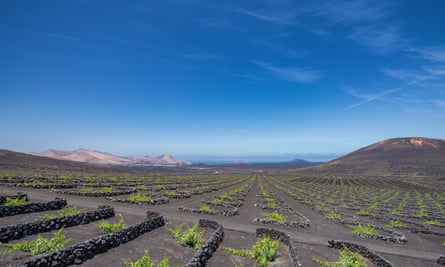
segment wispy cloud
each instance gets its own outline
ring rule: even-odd
[[[367,26],[355,29],[351,35],[347,36],[347,39],[353,40],[375,53],[382,54],[389,53],[400,49],[404,46],[406,41],[403,39],[398,28],[394,26],[384,27],[377,25],[373,25],[371,26]]]
[[[72,45],[84,48],[99,48],[99,46],[93,45],[89,41],[71,36],[69,35],[52,32],[31,32],[31,33],[50,38],[68,42]]]
[[[328,1],[324,2],[320,7],[316,7],[315,15],[320,16],[324,16],[337,23],[354,23],[364,21],[374,21],[382,19],[389,15],[391,11],[389,6],[388,1],[368,0],[355,0],[351,1]]]
[[[408,83],[406,85],[390,89],[377,93],[369,94],[371,93],[360,93],[350,89],[346,91],[351,95],[358,98],[363,99],[362,101],[356,103],[345,108],[347,110],[357,107],[370,102],[372,101],[381,100],[385,100],[390,101],[388,102],[393,102],[395,101],[388,100],[386,96],[396,93],[409,87],[417,84],[425,80],[426,79],[422,79],[418,80],[415,80]]]
[[[392,14],[397,1],[361,0],[352,0],[350,1],[326,1],[319,6],[314,8],[313,14],[344,26],[344,30],[349,33],[344,35],[344,39],[352,40],[376,54],[385,54],[394,52],[406,47],[410,40],[403,36],[401,29],[403,23],[395,21]]]
[[[436,62],[445,62],[445,47],[443,46],[441,47],[415,47],[407,49],[408,52],[410,52],[414,53],[418,55],[422,58],[428,60]]]
[[[445,108],[445,100],[431,100],[431,103],[435,104],[436,106],[441,108]]]
[[[434,76],[445,76],[445,66],[428,66],[423,69],[428,73]]]
[[[230,70],[221,70],[224,72],[234,77],[246,79],[254,81],[266,81],[266,79],[261,78],[255,75],[250,74],[246,73],[242,73],[234,72]]]
[[[264,10],[250,10],[234,8],[233,10],[238,13],[266,22],[278,23],[279,24],[289,25],[294,24],[298,24],[295,18],[296,18],[296,14],[287,10],[286,11],[282,10],[278,11]]]
[[[35,33],[40,35],[49,37],[63,40],[79,42],[86,42],[86,41],[81,39],[66,35],[57,33],[51,33],[39,32],[35,32]]]
[[[280,79],[300,83],[310,83],[321,79],[322,77],[321,72],[308,69],[293,67],[281,67],[273,65],[273,64],[256,61],[253,62],[258,65],[273,75]]]
[[[411,71],[396,69],[384,68],[383,67],[382,72],[388,76],[396,79],[404,81],[409,82],[420,80],[425,80],[433,78],[434,77],[430,75],[426,75],[425,73]]]
[[[225,19],[218,19],[213,18],[209,19],[197,19],[198,22],[210,28],[218,30],[227,30],[246,31],[239,25],[235,25],[232,21]]]
[[[440,79],[445,76],[445,66],[435,66],[431,65],[429,66],[423,66],[421,70],[413,71],[409,70],[397,69],[383,68],[381,72],[385,73],[387,76],[410,83],[421,81],[434,80]]]
[[[206,61],[221,60],[224,58],[218,54],[201,51],[199,51],[195,53],[184,54],[180,55],[182,56],[189,59],[196,61]]]
[[[404,85],[403,87],[399,87],[387,90],[379,93],[373,94],[360,93],[353,90],[347,90],[348,93],[353,96],[358,98],[363,99],[363,100],[359,102],[345,108],[347,110],[360,106],[369,102],[377,100],[381,100],[386,96],[397,92],[406,87]]]

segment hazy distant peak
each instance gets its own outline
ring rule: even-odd
[[[173,157],[171,155],[167,154],[163,154],[159,156],[156,158],[163,159],[172,159]]]
[[[35,155],[59,159],[67,160],[97,164],[120,165],[126,164],[127,165],[151,165],[155,164],[162,165],[176,165],[180,166],[192,164],[190,162],[176,159],[173,156],[166,154],[154,158],[150,156],[134,157],[122,157],[118,156],[108,153],[92,150],[81,148],[71,151],[64,151],[52,149],[47,150],[40,153],[35,153]]]

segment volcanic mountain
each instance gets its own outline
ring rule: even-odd
[[[306,169],[312,171],[325,173],[340,174],[390,175],[412,175],[441,176],[445,175],[445,140],[420,137],[409,137],[405,138],[397,138],[385,140],[362,148],[332,161]]]
[[[130,164],[135,165],[175,165],[182,166],[191,165],[191,163],[187,161],[177,159],[170,155],[166,154],[157,157],[145,156],[133,158],[131,158]]]
[[[51,149],[40,153],[34,153],[34,155],[64,160],[68,160],[95,164],[116,165],[175,165],[179,166],[190,165],[190,163],[186,161],[175,159],[173,156],[165,154],[158,157],[142,156],[144,157],[122,157],[107,153],[92,150],[84,149],[79,149],[72,151],[63,151]]]
[[[36,153],[35,155],[47,157],[64,160],[68,160],[82,162],[97,164],[121,164],[128,163],[130,160],[110,154],[102,152],[92,150],[84,149],[79,149],[72,151],[65,151],[50,149],[40,153]]]

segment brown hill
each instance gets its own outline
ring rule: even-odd
[[[79,149],[72,151],[63,151],[51,149],[40,153],[35,153],[34,155],[58,159],[89,163],[93,164],[116,165],[125,165],[131,166],[135,165],[139,166],[152,165],[168,165],[183,166],[190,165],[190,162],[182,160],[176,159],[173,156],[165,154],[157,157],[144,156],[140,157],[129,157],[131,158],[117,156],[112,154],[97,151],[93,150],[83,149]]]
[[[128,163],[130,160],[110,154],[102,152],[91,150],[83,149],[79,149],[72,151],[63,151],[51,149],[46,151],[36,154],[37,156],[41,156],[59,159],[64,160],[68,160],[88,163],[97,164],[110,164],[112,165]]]
[[[445,140],[419,137],[409,137],[407,138],[397,138],[385,140],[360,149],[329,162],[313,167],[305,168],[305,171],[310,171],[327,174],[342,174],[387,175],[398,175],[441,176],[445,175]]]

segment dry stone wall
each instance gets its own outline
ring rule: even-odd
[[[164,225],[165,223],[163,216],[158,213],[152,212],[147,212],[147,216],[145,220],[141,222],[116,232],[99,236],[85,241],[85,242],[61,249],[55,252],[43,255],[17,265],[19,267],[57,266],[60,267],[75,264],[80,264],[100,253],[104,253],[113,248],[132,240],[145,233],[153,230]]]
[[[112,217],[115,215],[113,207],[107,206],[99,206],[98,210],[81,213],[77,215],[61,217],[48,220],[41,220],[34,222],[24,224],[20,224],[4,226],[0,228],[0,242],[6,243],[12,240],[16,240],[28,235],[33,235],[38,233],[47,232],[59,229],[63,227],[70,227],[82,224],[87,224],[91,222]]]
[[[215,230],[198,251],[194,254],[193,258],[183,267],[201,267],[206,266],[207,262],[218,248],[224,237],[224,230],[222,225],[217,222],[203,219],[199,220],[199,227],[205,227],[210,228]]]
[[[21,205],[1,206],[0,207],[0,217],[11,216],[21,214],[37,212],[51,210],[55,210],[62,209],[65,205],[66,207],[67,203],[65,199],[57,198],[53,201],[46,202],[30,203],[29,203]]]
[[[299,255],[297,249],[296,242],[290,238],[290,236],[285,233],[282,232],[275,229],[267,228],[257,228],[256,231],[256,235],[259,236],[268,236],[273,239],[278,240],[279,240],[285,244],[289,249],[292,258],[293,264],[294,267],[302,267],[303,265],[301,264]]]

